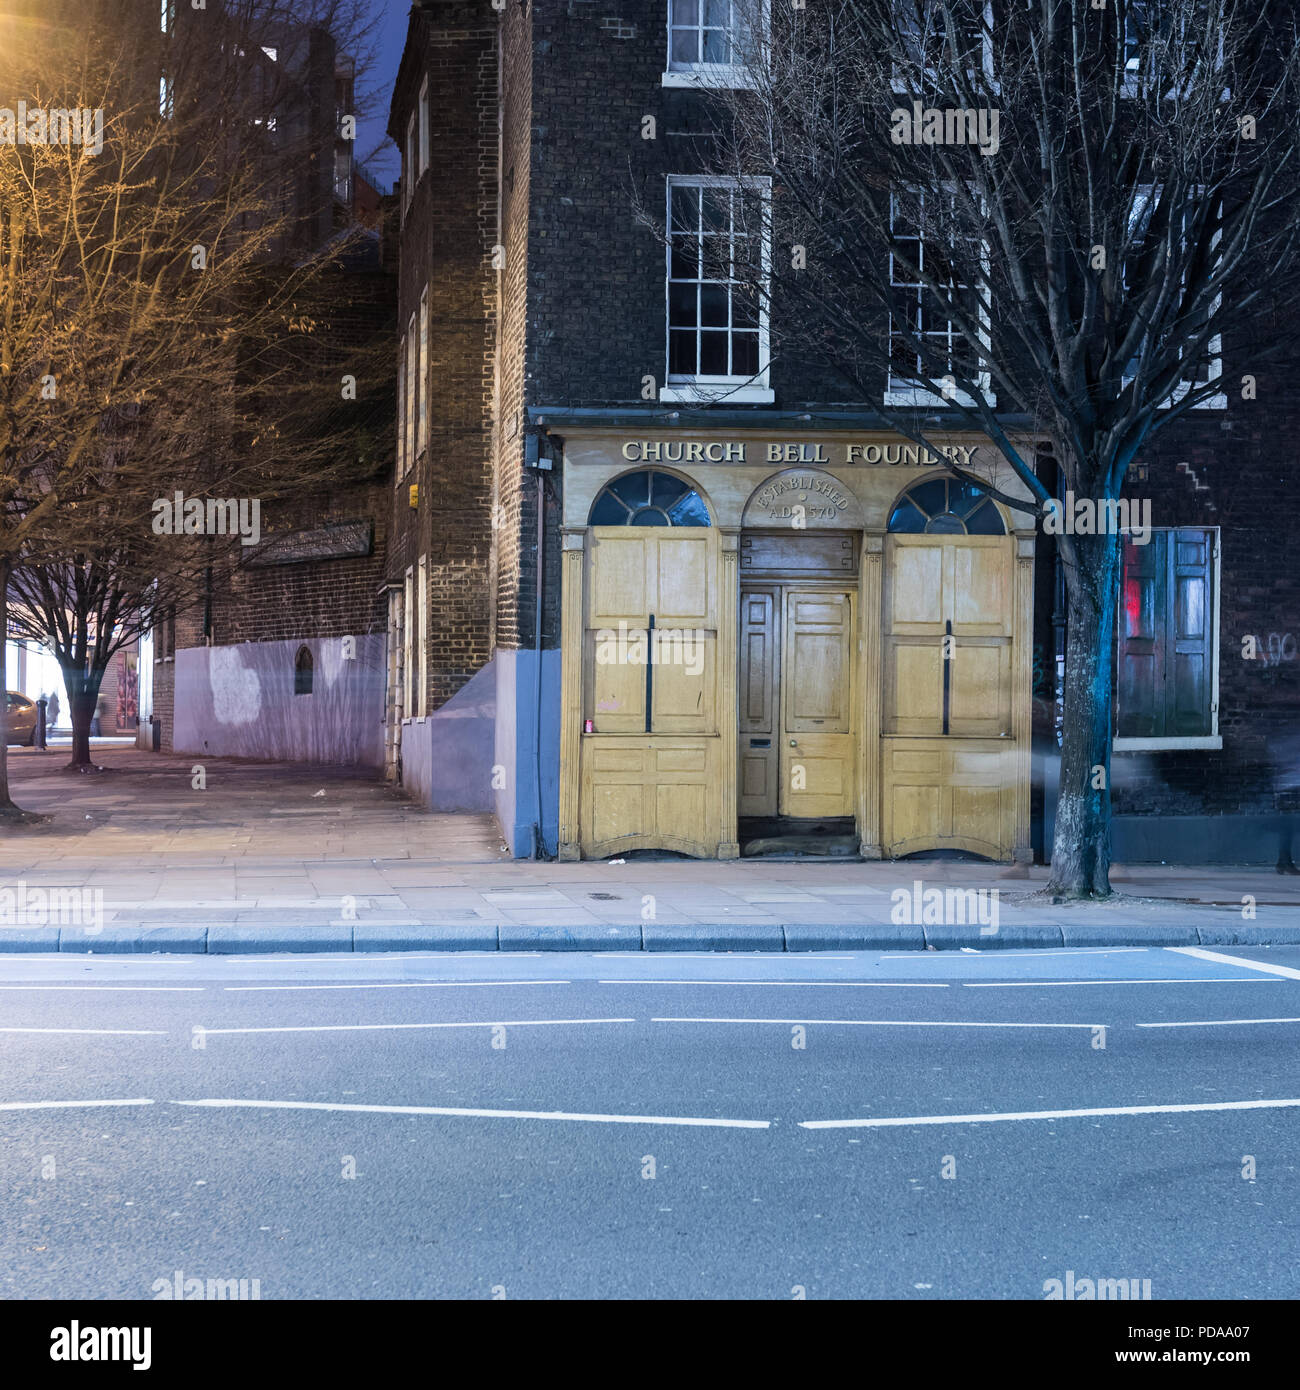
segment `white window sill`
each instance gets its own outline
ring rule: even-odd
[[[1167,750],[1220,750],[1223,746],[1222,737],[1218,735],[1203,736],[1135,737],[1115,738],[1112,747],[1114,752],[1156,751]]]
[[[975,401],[964,393],[959,392],[948,398],[936,395],[923,389],[888,389],[884,394],[884,402],[885,406],[900,407],[914,406],[928,408],[943,408],[955,405],[973,409]],[[984,401],[991,408],[996,406],[996,395],[987,391],[984,395]]]
[[[679,383],[660,388],[659,402],[691,404],[772,404],[775,398],[773,389],[746,385],[706,384],[693,384]]]
[[[662,74],[661,85],[666,88],[679,88],[712,90],[753,90],[756,85],[751,74],[743,67],[719,65],[666,71]]]

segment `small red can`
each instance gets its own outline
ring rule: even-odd
[[[584,721],[584,733],[589,734],[594,733],[594,721],[589,718]]]

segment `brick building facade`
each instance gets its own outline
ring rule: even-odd
[[[902,775],[886,688],[897,641],[878,621],[881,587],[891,593],[895,504],[933,474],[907,454],[876,409],[797,354],[772,354],[759,371],[737,370],[714,402],[668,353],[664,245],[645,215],[663,214],[666,187],[699,183],[708,100],[670,42],[669,0],[610,11],[600,0],[534,0],[496,10],[488,0],[424,0],[414,5],[389,125],[404,163],[399,328],[407,354],[389,559],[391,770],[434,807],[494,809],[512,852],[573,856],[644,847],[736,854],[734,794],[736,721],[735,602],[748,591],[790,602],[797,572],[821,593],[834,585],[823,556],[752,564],[769,525],[755,499],[794,463],[814,488],[845,493],[828,530],[853,557],[842,593],[861,626],[853,670],[856,791],[807,801],[804,821],[851,827],[864,855],[953,846],[1013,859],[1050,853],[1063,608],[1053,547],[1022,515],[1002,516],[1007,582],[1026,603],[1003,616],[1015,693],[1001,731],[972,719],[966,755],[1002,769],[987,826],[967,835],[903,827],[897,806],[979,793]],[[1226,384],[1222,408],[1196,411],[1158,436],[1130,477],[1129,491],[1150,499],[1172,585],[1205,601],[1192,710],[1136,711],[1141,676],[1121,652],[1120,724],[1113,763],[1116,857],[1272,862],[1296,782],[1300,680],[1297,582],[1281,541],[1297,502],[1285,483],[1292,411],[1281,376],[1260,376],[1257,400]],[[720,597],[716,683],[691,698],[717,705],[712,724],[680,711],[651,728],[671,693],[640,692],[610,685],[591,656],[596,615],[621,611],[601,598],[600,555],[617,553],[607,530],[609,487],[647,467],[691,487],[718,538],[701,571]],[[644,595],[626,599],[631,626],[656,616]],[[1179,622],[1176,600],[1157,584],[1160,624]],[[747,741],[741,737],[739,805],[763,803],[744,783]],[[987,447],[953,424],[952,448]],[[1034,437],[1029,419],[1008,416],[1007,427]],[[750,349],[735,331],[733,366]],[[944,756],[937,741],[906,746]]]

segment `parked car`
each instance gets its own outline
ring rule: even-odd
[[[34,744],[38,717],[37,703],[19,692],[8,691],[5,696],[6,706],[6,743],[29,745]]]

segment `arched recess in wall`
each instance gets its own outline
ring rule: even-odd
[[[295,658],[294,673],[294,695],[311,695],[313,690],[314,670],[314,661],[311,653],[307,645],[301,645]]]

